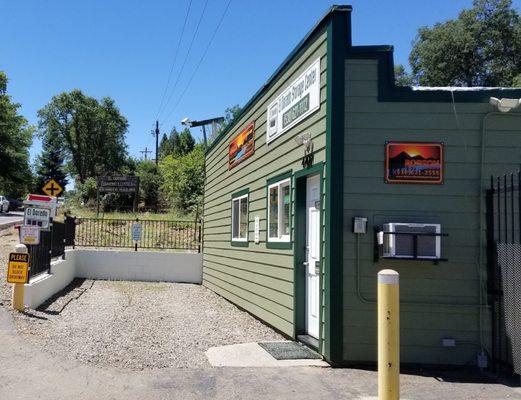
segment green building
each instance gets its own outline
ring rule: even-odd
[[[327,361],[341,365],[376,361],[376,277],[379,270],[391,267],[401,274],[401,360],[405,363],[476,365],[478,353],[489,351],[491,343],[491,311],[488,305],[486,255],[484,193],[490,175],[513,171],[521,162],[520,120],[516,112],[500,113],[490,102],[490,98],[520,98],[521,90],[493,88],[476,89],[395,87],[394,79],[392,46],[353,46],[351,42],[350,6],[334,6],[312,29],[262,87],[244,107],[239,117],[212,143],[206,154],[203,243],[203,284],[286,335],[318,349]]]

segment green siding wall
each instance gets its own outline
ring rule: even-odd
[[[344,183],[344,361],[376,361],[376,318],[375,297],[377,272],[384,268],[394,268],[401,274],[401,361],[412,363],[475,364],[480,342],[479,324],[480,274],[482,293],[485,300],[486,265],[479,266],[479,226],[481,155],[481,131],[483,116],[494,109],[486,103],[472,103],[378,102],[377,59],[346,59]],[[373,227],[388,222],[438,222],[450,236],[442,239],[442,254],[450,261],[438,263],[388,260],[375,264],[373,259],[374,239]],[[440,141],[445,143],[445,183],[441,185],[392,185],[384,183],[384,146],[386,141]],[[505,173],[518,168],[521,157],[520,119],[493,114],[487,123],[484,184],[488,185],[490,174]],[[352,219],[355,215],[368,217],[368,233],[357,238],[352,232]],[[490,349],[490,314],[488,308],[482,308],[483,342]],[[442,348],[441,341],[446,336],[461,342],[454,348]],[[484,231],[482,239],[485,246]]]
[[[267,191],[266,182],[269,178],[290,170],[294,173],[302,169],[303,148],[295,143],[294,137],[302,132],[311,133],[314,142],[315,164],[324,161],[325,154],[326,108],[326,75],[327,71],[326,48],[326,32],[317,33],[315,40],[296,57],[292,65],[283,73],[275,84],[253,106],[211,151],[207,154],[204,209],[203,250],[203,284],[211,289],[289,336],[294,336],[294,270],[293,250],[266,249],[266,207]],[[321,62],[321,104],[320,109],[267,145],[266,140],[266,130],[267,106],[296,78],[320,56]],[[245,188],[249,188],[249,220],[248,247],[235,247],[231,245],[231,194]],[[255,121],[255,154],[230,171],[228,167],[228,147],[231,140],[252,121]],[[260,244],[254,244],[254,221],[256,216],[260,216]],[[295,210],[292,205],[292,221]],[[294,205],[295,190],[292,194]],[[292,178],[293,190],[295,182]]]

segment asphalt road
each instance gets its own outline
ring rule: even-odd
[[[2,213],[0,213],[0,229],[8,227],[18,223],[21,223],[23,220],[23,211],[12,211],[6,214]]]

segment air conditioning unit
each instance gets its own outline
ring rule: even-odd
[[[403,223],[389,223],[383,225],[383,231],[380,235],[381,244],[383,248],[383,257],[392,258],[415,258],[414,253],[414,233],[425,234],[435,234],[433,235],[417,235],[417,245],[416,258],[421,259],[441,259],[441,224]],[[399,233],[407,233],[402,235]]]

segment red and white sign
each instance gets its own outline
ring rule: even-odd
[[[23,203],[27,206],[31,206],[41,208],[45,208],[50,209],[51,213],[50,217],[54,218],[56,215],[57,202],[57,198],[50,196],[33,194],[29,194],[26,199]]]

